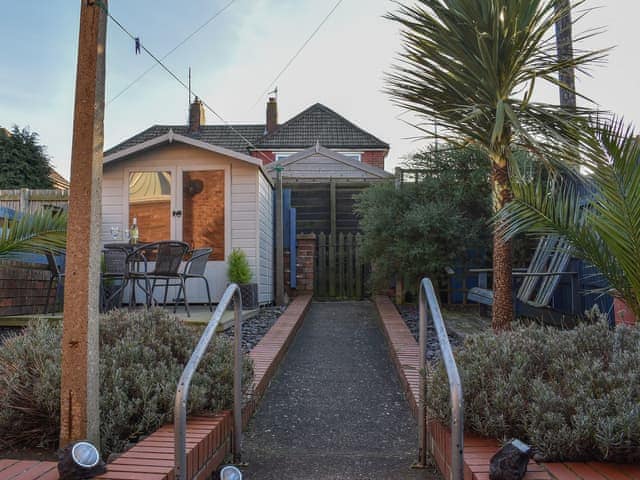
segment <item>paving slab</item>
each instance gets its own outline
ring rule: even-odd
[[[314,302],[279,371],[272,381],[244,437],[243,460],[249,463],[244,472],[246,479],[280,480],[295,479],[439,479],[439,474],[433,470],[414,470],[410,468],[417,455],[417,430],[390,359],[384,339],[379,329],[375,308],[371,302]]]

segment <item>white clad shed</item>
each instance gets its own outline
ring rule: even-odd
[[[253,274],[253,282],[258,283],[259,303],[264,304],[273,302],[273,184],[264,171],[260,160],[245,154],[185,135],[174,133],[172,129],[128,146],[126,142],[105,153],[103,170],[102,219],[102,243],[113,242],[112,236],[125,231],[136,216],[139,227],[141,243],[172,239],[188,242],[193,248],[213,247],[206,273],[215,303],[219,300],[227,284],[227,259],[232,250],[238,248],[245,252]],[[190,286],[189,301],[195,303],[207,301],[202,282],[195,282]]]

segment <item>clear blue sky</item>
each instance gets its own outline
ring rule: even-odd
[[[276,85],[279,89],[279,121],[284,121],[317,101],[325,104],[393,146],[386,167],[391,170],[403,156],[425,144],[411,140],[420,133],[395,117],[401,113],[382,92],[384,75],[401,45],[396,26],[380,17],[395,6],[388,0],[345,0]],[[166,60],[167,65],[186,80],[188,66],[193,68],[193,88],[229,122],[263,122],[265,97],[253,106],[266,87],[334,4],[333,0],[237,0],[225,12]],[[80,0],[0,0],[0,126],[28,126],[40,134],[56,168],[68,177],[70,154]],[[578,79],[578,88],[594,100],[639,125],[640,119],[640,98],[638,94],[637,33],[640,4],[637,0],[587,1],[588,6],[602,7],[590,14],[577,30],[606,25],[607,32],[589,42],[591,48],[617,45],[606,66],[594,69],[591,76]],[[187,92],[158,67],[106,108],[105,141],[107,148],[155,123],[186,123]],[[110,0],[110,11],[152,51],[162,56],[230,0],[191,0],[183,2],[164,0]],[[110,22],[108,28],[107,59],[107,101],[153,63],[146,55],[135,55],[132,41]],[[543,89],[539,97],[555,101],[556,91]],[[207,123],[220,123],[211,115],[207,115]],[[410,114],[401,118],[412,121]]]

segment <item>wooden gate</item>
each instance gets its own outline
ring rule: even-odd
[[[361,299],[366,296],[369,267],[362,259],[361,251],[362,233],[341,233],[336,235],[320,233],[317,238],[317,244],[315,264],[315,280],[314,291],[316,297]]]

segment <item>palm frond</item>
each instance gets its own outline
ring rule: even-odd
[[[67,218],[66,213],[55,213],[48,211],[39,211],[34,213],[25,213],[14,220],[4,219],[0,236],[0,258],[9,258],[20,253],[43,253],[47,251],[62,252],[66,246],[66,234]]]
[[[521,232],[540,234],[554,233],[564,236],[574,248],[575,254],[595,267],[609,284],[614,295],[622,297],[636,314],[640,314],[640,200],[640,145],[632,129],[619,120],[615,119],[611,122],[598,124],[591,132],[591,141],[582,148],[581,162],[591,171],[578,182],[575,176],[553,176],[545,181],[539,177],[533,181],[519,179],[517,172],[511,180],[515,199],[496,216],[504,236],[509,239]]]

